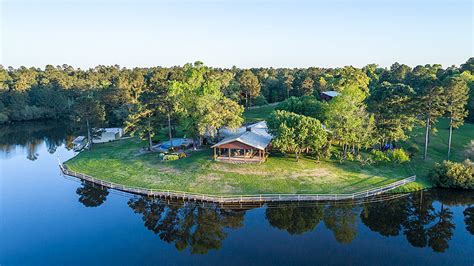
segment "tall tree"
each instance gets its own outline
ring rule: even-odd
[[[92,127],[100,125],[100,123],[104,122],[105,117],[105,113],[104,106],[98,101],[94,99],[92,95],[88,95],[81,98],[77,101],[74,107],[75,112],[74,115],[76,121],[82,124],[85,123],[86,125],[88,142],[89,144],[88,146],[90,150],[92,147],[92,138],[93,136],[92,131]]]
[[[453,128],[457,128],[463,124],[464,120],[468,113],[465,107],[467,103],[468,97],[468,89],[467,85],[465,81],[458,77],[452,77],[447,79],[444,83],[447,102],[447,106],[446,113],[449,119],[449,127],[448,150],[447,158],[449,161],[451,150],[451,146],[452,134]]]
[[[183,116],[186,129],[189,134],[193,137],[195,149],[196,147],[196,139],[199,138],[200,144],[203,135],[209,132],[215,132],[221,127],[225,126],[234,127],[238,127],[242,121],[242,117],[243,109],[237,107],[238,105],[231,103],[231,100],[224,100],[224,96],[221,90],[221,84],[219,80],[209,77],[209,68],[205,67],[202,62],[197,62],[193,65],[189,64],[184,65],[185,73],[185,77],[182,81],[175,80],[171,82],[170,95],[175,101],[175,109]],[[226,116],[218,119],[223,108],[229,108],[230,112],[226,112]]]
[[[286,73],[283,78],[284,81],[283,81],[285,89],[286,89],[286,98],[288,98],[290,97],[290,93],[293,89],[293,82],[295,79],[293,75],[289,73]]]
[[[375,115],[375,135],[382,148],[386,142],[404,140],[408,138],[407,132],[411,131],[417,120],[416,106],[412,103],[415,97],[415,92],[410,86],[398,83],[396,84],[391,84],[387,82],[383,82],[382,84],[374,86],[371,90],[370,95],[367,100],[368,111]]]
[[[332,99],[328,104],[325,124],[328,128],[330,130],[332,139],[340,142],[343,149],[344,157],[352,146],[353,152],[355,146],[367,146],[371,144],[367,142],[372,140],[370,131],[373,127],[373,118],[367,113],[365,104],[364,103],[366,96],[365,92],[354,86],[349,86],[351,87],[344,88],[342,94]],[[364,138],[361,137],[363,133]]]
[[[243,90],[245,97],[245,105],[247,108],[252,105],[251,104],[251,99],[259,95],[261,87],[257,77],[249,70],[244,70],[240,76],[239,81],[242,90]]]
[[[436,125],[438,119],[446,112],[446,96],[442,87],[436,75],[441,66],[437,65],[432,66],[428,65],[426,66],[417,66],[410,74],[408,78],[411,85],[415,90],[416,94],[415,101],[420,112],[420,116],[424,117],[425,133],[424,159],[426,159],[428,155],[428,148],[430,131],[436,132],[435,123]]]
[[[139,105],[136,111],[131,113],[125,123],[125,131],[130,133],[132,136],[136,134],[143,140],[147,140],[148,146],[148,150],[151,151],[153,146],[152,142],[152,138],[155,136],[158,131],[159,127],[156,112],[152,109],[147,109],[143,105]]]

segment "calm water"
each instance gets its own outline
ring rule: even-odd
[[[374,264],[474,265],[474,192],[444,191],[434,190],[411,194],[394,200],[374,203],[299,206],[292,204],[243,209],[222,208],[212,204],[201,205],[165,202],[113,191],[101,190],[75,180],[61,177],[57,165],[57,159],[66,160],[75,154],[67,148],[73,136],[65,125],[38,123],[30,123],[0,128],[0,265],[21,264],[217,264],[223,265],[266,264],[278,265],[299,264]]]

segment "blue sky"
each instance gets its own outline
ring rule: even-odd
[[[429,63],[439,63],[444,66],[459,65],[473,55],[473,1],[431,1],[421,0],[383,1],[318,1],[220,0],[196,1],[94,0],[38,1],[28,0],[0,0],[0,46],[0,65],[17,67],[21,65],[43,67],[47,64],[57,65],[66,63],[77,67],[86,68],[101,64],[106,65],[117,64],[128,67],[141,66],[171,66],[199,60],[208,65],[219,67],[306,67],[310,66],[333,67],[348,65],[361,66],[371,63],[387,66],[396,61],[412,66]]]

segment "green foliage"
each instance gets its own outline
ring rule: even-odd
[[[408,152],[410,157],[414,157],[419,151],[419,146],[416,144],[415,143],[411,144],[407,149],[407,153]]]
[[[249,70],[244,70],[240,76],[239,78],[239,82],[245,96],[245,103],[246,107],[252,106],[251,105],[251,99],[259,95],[261,88],[258,78]]]
[[[357,87],[346,87],[340,96],[336,97],[329,102],[327,110],[327,118],[325,124],[331,133],[332,139],[341,143],[343,147],[344,155],[350,147],[354,146],[358,148],[365,147],[369,147],[373,144],[374,140],[373,136],[374,118],[366,112],[364,101],[367,95]]]
[[[255,97],[254,101],[254,105],[257,106],[262,106],[268,104],[267,100],[266,99],[263,95],[257,95],[259,96]]]
[[[374,114],[375,122],[375,129],[378,143],[384,144],[388,141],[393,141],[406,140],[408,137],[407,133],[411,131],[417,121],[417,116],[416,105],[414,101],[415,91],[409,86],[400,83],[392,84],[384,82],[371,89],[370,94],[367,100],[369,113],[370,112]]]
[[[270,133],[275,137],[272,141],[274,147],[284,152],[294,152],[296,156],[296,160],[298,160],[301,153],[307,150],[310,150],[314,152],[319,153],[321,149],[327,142],[327,133],[323,128],[319,120],[309,117],[281,110],[278,110],[273,112],[267,122]]]
[[[379,162],[387,162],[391,161],[390,157],[384,152],[379,150],[373,149],[370,153],[372,157],[373,160]]]
[[[179,113],[182,118],[188,134],[196,138],[202,136],[206,133],[214,135],[219,128],[226,126],[230,128],[235,128],[241,125],[243,118],[242,119],[243,108],[235,102],[225,97],[220,89],[221,85],[220,80],[213,78],[206,78],[210,75],[211,69],[207,68],[201,62],[197,62],[193,65],[188,63],[184,67],[185,74],[183,79],[179,81],[175,80],[171,84],[169,95],[175,99],[174,108]]]
[[[148,146],[148,150],[152,150],[152,139],[157,133],[159,129],[158,122],[153,109],[147,109],[143,106],[139,105],[136,111],[130,114],[130,115],[125,123],[125,132],[129,132],[131,136],[137,135],[143,140],[147,140]]]
[[[305,96],[301,97],[291,97],[277,105],[276,110],[283,110],[315,118],[321,121],[325,121],[326,117],[327,107],[327,103],[318,101],[317,99],[312,96]]]
[[[439,187],[451,188],[474,189],[474,164],[467,159],[464,163],[460,163],[448,161],[444,161],[443,163],[436,163],[434,168],[431,174],[432,182]]]
[[[162,160],[165,161],[172,161],[180,159],[179,155],[173,154],[167,154],[163,156]]]
[[[457,128],[463,124],[464,119],[468,113],[466,109],[466,105],[468,100],[468,89],[466,81],[458,77],[448,77],[444,83],[447,102],[447,106],[446,111],[447,115],[450,120],[450,124],[453,128]]]
[[[410,158],[408,154],[402,149],[395,149],[389,151],[389,156],[393,162],[400,163],[402,163],[410,161]]]

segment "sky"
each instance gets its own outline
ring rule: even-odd
[[[126,67],[170,66],[199,61],[214,67],[340,67],[348,65],[360,67],[373,62],[385,68],[396,62],[414,65],[439,63],[446,67],[463,63],[474,54],[474,35],[473,0],[444,0],[367,0],[363,1],[335,0],[315,1],[293,0],[280,1],[260,0],[169,0],[165,1],[139,0],[0,0],[0,64],[14,67],[25,66],[43,67],[48,64],[55,65],[69,64],[75,67],[86,68],[102,65],[118,65]]]

